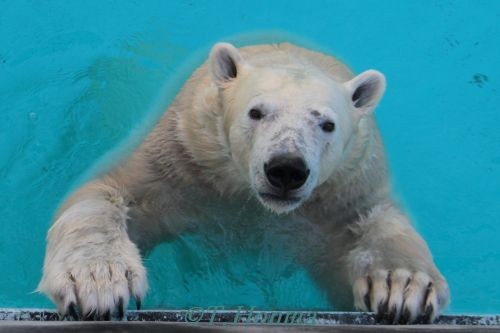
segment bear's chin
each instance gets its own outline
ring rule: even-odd
[[[259,201],[264,207],[277,214],[284,214],[289,213],[299,207],[303,201],[302,198],[296,197],[283,197],[271,194],[263,193],[259,193],[257,196]]]

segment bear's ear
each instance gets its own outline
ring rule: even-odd
[[[236,78],[239,74],[239,72],[244,61],[237,49],[232,45],[228,43],[217,43],[212,48],[209,59],[212,75],[216,84],[220,87],[226,83]]]
[[[354,108],[359,110],[364,113],[370,113],[377,105],[385,91],[386,81],[383,74],[375,70],[367,70],[344,84],[347,89],[351,101]]]

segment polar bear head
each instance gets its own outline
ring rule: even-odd
[[[265,53],[258,62],[251,58],[247,59],[231,44],[219,43],[212,48],[209,61],[212,78],[219,89],[223,118],[222,127],[234,162],[245,177],[259,200],[264,206],[277,213],[287,213],[300,206],[313,192],[316,187],[329,179],[336,169],[340,168],[349,151],[348,146],[355,138],[360,120],[371,113],[379,101],[385,89],[385,78],[380,72],[369,70],[346,82],[339,82],[316,66],[292,55],[287,59],[265,59]]]

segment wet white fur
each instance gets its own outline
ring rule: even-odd
[[[450,301],[447,284],[435,266],[427,246],[411,226],[406,216],[395,207],[391,199],[382,142],[372,113],[385,89],[385,79],[381,73],[371,70],[354,77],[346,66],[332,57],[288,44],[251,46],[237,50],[231,44],[220,43],[213,47],[209,60],[194,73],[158,124],[139,149],[123,164],[82,187],[65,202],[49,232],[43,279],[38,287],[58,305],[59,312],[65,313],[69,304],[75,301],[83,313],[92,312],[99,314],[116,310],[118,298],[144,297],[147,287],[146,276],[138,248],[148,249],[167,238],[172,239],[189,227],[213,207],[222,206],[228,215],[249,199],[267,208],[269,216],[278,216],[284,221],[296,220],[317,233],[297,231],[297,244],[289,245],[308,252],[307,259],[299,258],[335,303],[377,311],[377,304],[384,301],[398,308],[397,317],[407,307],[413,320],[424,310],[423,298],[430,281],[434,287],[427,300],[434,305],[435,315]],[[302,155],[311,171],[306,183],[296,194],[298,202],[275,202],[264,199],[257,194],[269,189],[262,165],[277,153],[292,153]],[[259,121],[248,118],[248,110],[258,106],[265,114]],[[323,132],[320,126],[326,120],[335,122],[334,133]],[[353,95],[363,84],[362,99],[353,102]],[[364,301],[368,292],[372,309],[367,309]],[[390,289],[386,283],[388,273],[393,280]],[[345,289],[353,292],[346,296]]]

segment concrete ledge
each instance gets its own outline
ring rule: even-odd
[[[307,311],[303,310],[297,311],[286,311],[276,310],[272,311],[226,310],[215,310],[203,309],[202,311],[192,308],[177,310],[145,310],[139,311],[131,310],[126,312],[124,321],[173,322],[196,323],[220,323],[243,324],[299,324],[322,325],[373,325],[377,324],[374,313],[361,312],[345,312]],[[60,321],[61,319],[55,310],[47,309],[18,309],[0,308],[0,321]],[[500,326],[500,315],[442,315],[435,321],[434,325],[457,325],[480,326]]]
[[[113,333],[118,332],[143,333],[143,332],[154,333],[158,332],[201,333],[228,332],[255,333],[308,332],[312,333],[316,332],[321,333],[341,333],[345,332],[354,333],[381,332],[379,333],[400,332],[444,332],[448,333],[457,332],[500,332],[500,327],[490,326],[421,325],[401,326],[392,326],[380,325],[374,326],[352,325],[318,326],[308,325],[292,326],[288,325],[284,326],[272,325],[260,326],[262,325],[234,325],[210,324],[206,323],[202,324],[179,323],[171,322],[36,322],[6,321],[0,323],[0,332],[17,333],[67,332],[70,333],[105,332]]]
[[[66,319],[62,321],[54,310],[36,309],[0,309],[0,332],[94,332],[98,331],[115,332],[247,332],[371,332],[481,332],[500,331],[500,316],[460,315],[443,315],[432,325],[385,325],[377,324],[373,313],[351,312],[273,311],[226,310],[222,311],[198,310],[194,309],[184,310],[159,310],[127,311],[125,317],[122,321],[105,322],[90,322],[70,321]]]

